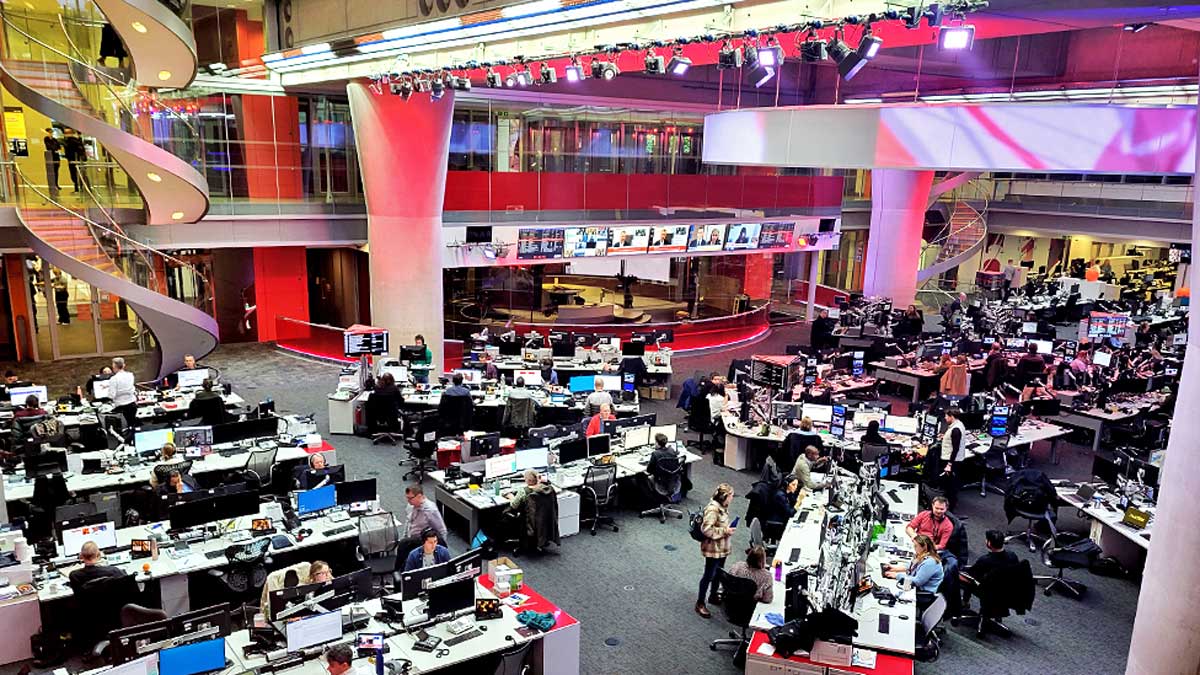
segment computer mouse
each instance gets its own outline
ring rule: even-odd
[[[901,620],[908,620],[908,615],[905,615],[901,614],[903,615],[898,615],[898,618]]]

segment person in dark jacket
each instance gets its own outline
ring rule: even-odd
[[[428,527],[422,534],[422,546],[414,549],[407,556],[404,567],[404,571],[410,571],[444,563],[449,561],[451,556],[447,548],[439,543],[437,531]]]
[[[98,546],[92,541],[86,541],[81,548],[79,556],[84,566],[71,572],[69,576],[69,583],[72,589],[78,589],[88,582],[95,579],[125,576],[126,572],[116,567],[100,564],[101,556]]]
[[[69,174],[74,185],[74,192],[80,192],[83,178],[76,164],[86,161],[86,150],[82,138],[76,130],[68,128],[64,130],[63,151],[68,163]]]
[[[988,530],[985,534],[985,543],[988,552],[981,556],[971,565],[963,570],[964,575],[961,579],[962,597],[962,603],[964,607],[969,606],[971,596],[988,574],[997,568],[1014,564],[1019,560],[1013,552],[1005,550],[1005,533],[999,530]]]
[[[700,385],[703,377],[698,371],[694,376],[687,379],[682,384],[678,401],[676,407],[685,410],[690,410],[691,402],[699,395]]]
[[[837,321],[829,317],[829,312],[825,309],[821,309],[817,318],[813,322],[811,330],[811,345],[813,349],[818,351],[832,348],[836,346],[836,339],[833,334],[837,324]]]

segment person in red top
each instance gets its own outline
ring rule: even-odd
[[[946,549],[954,528],[952,521],[947,517],[948,503],[945,497],[938,496],[933,498],[930,510],[921,512],[911,520],[906,529],[908,536],[914,538],[920,534],[928,535],[933,541],[938,552]]]
[[[587,425],[585,435],[589,437],[595,436],[601,434],[603,430],[603,421],[608,420],[615,419],[615,415],[612,412],[611,407],[607,404],[601,404],[599,412],[591,418]]]
[[[25,403],[23,408],[19,408],[14,411],[14,417],[18,418],[25,417],[43,415],[47,413],[40,405],[39,397],[34,393],[26,397]]]

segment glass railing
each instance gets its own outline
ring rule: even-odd
[[[193,266],[175,257],[130,238],[123,231],[115,212],[119,210],[101,201],[100,194],[92,187],[93,171],[103,167],[80,167],[82,190],[68,198],[64,194],[50,195],[27,177],[15,163],[7,161],[4,165],[12,198],[16,203],[27,226],[44,241],[68,255],[107,273],[117,276],[213,315],[214,311],[212,287],[209,279]]]
[[[96,66],[75,38],[84,30],[95,30],[90,23],[58,15],[53,17],[23,14],[15,15],[10,11],[0,10],[4,28],[4,60],[10,72],[30,88],[64,106],[90,116],[170,152],[196,168],[200,167],[203,149],[197,130],[196,106],[184,100],[163,101],[155,93],[142,90],[125,70]]]

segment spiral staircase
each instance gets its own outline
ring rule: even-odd
[[[963,289],[955,281],[940,279],[942,275],[969,261],[983,249],[987,242],[988,232],[987,227],[988,187],[977,180],[979,173],[964,172],[946,176],[932,188],[930,207],[944,206],[950,213],[943,228],[923,246],[921,254],[922,265],[917,274],[918,287],[917,300],[927,309],[937,309],[954,298]]]
[[[67,185],[61,191],[42,189],[14,163],[10,164],[17,203],[16,211],[31,249],[46,262],[99,289],[116,295],[132,308],[154,340],[155,370],[160,377],[181,367],[185,353],[202,357],[216,348],[219,336],[211,305],[211,283],[185,262],[125,236],[122,225],[156,225],[200,221],[210,207],[206,179],[195,167],[201,165],[196,125],[180,107],[163,101],[157,89],[186,87],[196,75],[196,53],[189,26],[155,0],[94,0],[86,12],[64,9],[58,16],[15,14],[11,4],[0,6],[5,38],[0,66],[0,83],[22,103],[56,121],[98,141],[108,161],[77,163],[83,189],[68,196],[67,162],[63,159],[59,178]],[[108,22],[122,39],[132,67],[127,70],[100,66],[91,58],[102,23]]]

